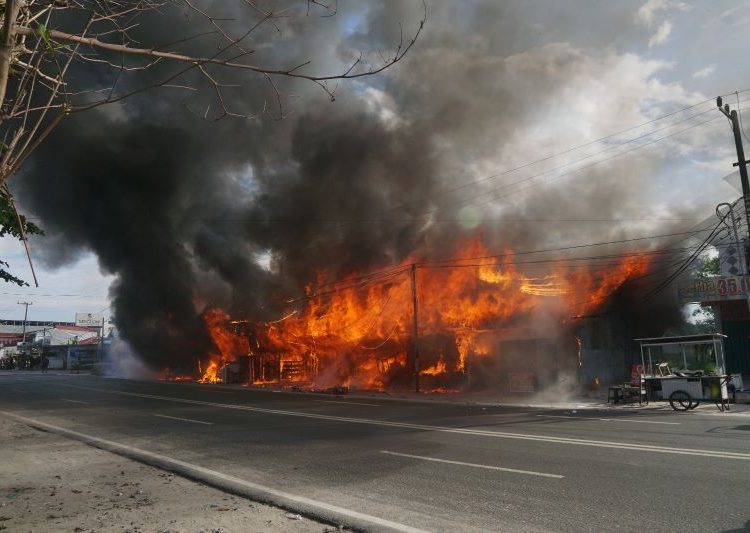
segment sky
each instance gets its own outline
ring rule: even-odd
[[[734,149],[730,129],[707,99],[750,88],[750,56],[745,50],[750,17],[749,1],[707,0],[661,0],[604,2],[580,0],[428,1],[426,27],[405,60],[378,76],[338,83],[335,103],[311,83],[291,82],[281,86],[291,115],[280,121],[266,115],[252,121],[227,117],[218,124],[202,121],[162,89],[87,117],[71,119],[68,129],[51,139],[48,154],[64,145],[65,134],[87,132],[89,141],[120,127],[124,133],[159,116],[159,105],[173,127],[209,144],[220,138],[233,149],[226,167],[216,171],[225,193],[193,187],[181,200],[203,197],[233,213],[241,203],[260,220],[301,209],[286,210],[284,198],[318,198],[301,185],[344,170],[319,160],[328,152],[315,131],[350,131],[336,140],[338,150],[362,150],[353,138],[372,140],[380,158],[414,166],[412,174],[434,176],[401,189],[396,181],[382,183],[383,194],[405,195],[405,214],[414,216],[420,193],[433,200],[437,215],[470,229],[481,225],[488,232],[512,231],[511,243],[533,242],[545,246],[640,236],[686,228],[710,216],[716,203],[737,198],[737,191],[721,179],[732,172]],[[18,191],[24,208],[49,234],[30,240],[40,288],[0,287],[0,319],[22,319],[23,308],[16,301],[31,300],[30,320],[73,320],[75,312],[113,313],[112,284],[125,279],[123,267],[85,227],[85,217],[72,225],[43,207],[58,196],[41,186],[24,195],[24,180],[42,184],[52,171],[72,176],[81,169],[63,157],[50,172],[43,152],[9,185]],[[394,47],[401,27],[411,36],[422,14],[421,1],[339,1],[336,17],[303,19],[260,53],[284,59],[309,55],[318,71],[338,71],[362,50],[371,60],[377,51]],[[273,227],[258,228],[258,237],[228,239],[221,253],[229,249],[263,263],[257,273],[238,276],[219,253],[214,224],[201,220],[201,206],[197,204],[190,236],[178,235],[196,279],[211,291],[195,291],[193,301],[220,293],[236,304],[238,286],[252,292],[275,259],[301,280],[320,262],[291,249],[315,244],[318,234],[304,229],[292,239]],[[449,230],[381,229],[377,235],[368,227],[367,236],[393,246],[359,267],[373,267],[403,255],[399,247],[433,242]],[[569,176],[560,173],[619,152],[622,142],[661,127],[665,129],[634,144],[645,144],[663,135],[673,136]],[[557,156],[508,174],[502,173],[701,102],[691,112]],[[0,255],[18,276],[31,280],[21,243],[6,237],[0,241]],[[256,84],[232,97],[240,107],[256,110],[267,95],[258,98]],[[560,219],[607,217],[623,222],[606,225],[559,223]],[[324,181],[333,192],[317,199],[330,212],[338,212],[336,182]],[[747,106],[750,122],[750,92],[724,98],[731,105]],[[361,177],[395,170],[374,160]],[[128,242],[122,227],[106,236],[111,243]],[[342,242],[356,253],[364,253],[343,235]],[[330,258],[332,251],[322,246],[314,254]],[[432,193],[436,189],[452,191],[449,199]],[[350,191],[338,198],[344,203],[357,196]],[[110,172],[105,161],[100,168],[104,177]],[[80,210],[93,209],[81,201]],[[239,257],[234,260],[252,271]]]

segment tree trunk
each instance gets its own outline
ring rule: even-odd
[[[0,34],[0,123],[3,120],[1,108],[4,106],[7,86],[15,41],[15,24],[19,9],[19,0],[6,0],[3,24]]]

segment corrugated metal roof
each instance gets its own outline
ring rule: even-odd
[[[19,335],[23,333],[23,325],[6,325],[0,324],[0,334],[17,334]],[[36,326],[28,326],[27,324],[26,331],[28,333],[33,332],[40,331],[44,329],[50,329],[50,327]]]

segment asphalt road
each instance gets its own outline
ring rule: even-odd
[[[356,397],[273,392],[181,383],[139,382],[84,376],[1,372],[0,377],[0,410],[174,460],[311,502],[382,520],[366,529],[454,531],[750,531],[750,415],[705,410],[688,413],[542,409],[450,405]]]

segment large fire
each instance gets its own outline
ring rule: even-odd
[[[503,342],[515,342],[520,328],[528,338],[552,337],[545,330],[557,329],[574,317],[594,313],[626,280],[645,273],[649,264],[647,256],[630,256],[597,268],[560,261],[537,277],[520,272],[511,253],[493,258],[479,238],[468,241],[448,261],[420,264],[411,257],[387,274],[371,277],[354,274],[346,281],[327,286],[324,273],[308,290],[308,296],[276,322],[254,324],[243,334],[236,334],[228,329],[229,317],[220,310],[211,310],[204,315],[217,349],[203,373],[202,382],[220,381],[219,370],[224,363],[248,354],[248,380],[257,383],[306,383],[313,387],[346,386],[378,389],[411,385],[416,367],[413,339],[414,293],[417,297],[419,374],[431,389],[448,390],[464,385],[471,370],[502,351]],[[573,366],[577,365],[577,352],[574,344],[572,350]]]
[[[245,337],[227,329],[230,319],[229,315],[218,309],[211,309],[204,314],[204,319],[207,325],[217,352],[211,354],[210,360],[206,368],[202,370],[200,382],[205,383],[216,383],[222,380],[218,372],[223,364],[235,360],[239,354],[247,354],[249,350],[249,340]]]

